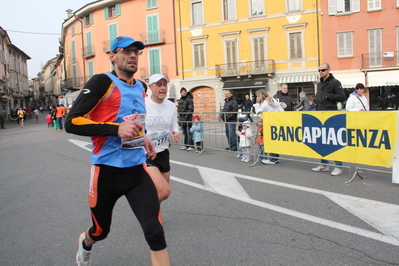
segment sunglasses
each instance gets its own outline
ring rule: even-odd
[[[324,72],[329,69],[320,69],[317,71],[322,72]]]
[[[136,55],[141,55],[142,53],[142,51],[138,49],[137,49],[122,48],[114,50],[114,52],[122,52],[123,54],[130,55],[133,53]]]

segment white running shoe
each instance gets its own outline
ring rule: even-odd
[[[335,167],[333,171],[331,173],[332,176],[335,176],[342,175],[342,169],[337,167]]]
[[[312,171],[317,172],[328,172],[329,170],[329,166],[323,165],[319,165],[318,167],[314,168],[312,168]]]
[[[191,151],[195,149],[193,147],[189,147],[188,146],[187,151]]]
[[[242,156],[243,155],[239,154],[235,157],[237,158],[241,158]]]
[[[183,147],[179,149],[183,150],[187,150],[187,147],[183,146]]]
[[[78,251],[76,257],[76,261],[78,266],[90,266],[91,264],[91,258],[90,260],[91,251],[87,251],[83,249],[82,243],[85,238],[85,232],[84,232],[79,236],[78,240],[78,244],[79,246]]]
[[[265,162],[269,161],[266,159],[261,159],[260,161],[264,164],[268,164]]]
[[[269,165],[273,165],[277,163],[272,161],[271,161],[267,159],[266,160],[262,160],[263,163]]]
[[[248,163],[249,161],[249,159],[244,160],[245,163]]]

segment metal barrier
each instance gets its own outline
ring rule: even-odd
[[[237,154],[248,154],[253,159],[253,163],[248,166],[253,167],[264,158],[268,159],[273,158],[269,154],[261,156],[260,149],[260,145],[253,143],[253,144],[249,153],[243,153],[239,151],[232,151],[228,149],[230,141],[226,135],[226,125],[232,124],[236,125],[240,122],[224,122],[222,118],[229,114],[238,114],[235,112],[209,112],[197,113],[178,113],[178,118],[182,114],[186,114],[199,115],[204,130],[203,149],[196,155],[199,155],[205,152],[208,153],[213,150]],[[349,175],[351,178],[345,183],[347,184],[353,181],[356,176],[358,176],[362,179],[366,178],[360,175],[359,170],[363,170],[388,174],[393,172],[365,168],[361,168],[355,165],[351,164],[347,166],[343,165],[338,167],[348,169]],[[310,164],[320,165],[320,161],[316,159],[310,160],[305,157],[300,157],[288,155],[284,155],[284,157],[279,156],[278,160],[291,161]],[[254,141],[257,131],[258,125],[262,125],[259,122],[259,116],[252,114],[252,117],[255,123],[251,123],[251,129],[254,135]],[[188,125],[184,128],[189,128],[194,121],[182,121],[178,120],[179,126]],[[180,138],[180,143],[177,144],[193,147],[195,149],[195,143],[191,145],[185,145],[183,142],[183,138]],[[245,118],[248,112],[241,112],[239,118]],[[334,168],[336,164],[325,164]],[[237,135],[237,148],[239,143],[239,139]]]

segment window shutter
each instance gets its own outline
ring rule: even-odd
[[[90,25],[93,24],[93,15],[91,12],[89,15]]]
[[[345,55],[348,56],[352,56],[353,54],[352,36],[352,34],[353,33],[349,32],[345,34],[346,40],[345,39],[346,47],[346,51]]]
[[[105,7],[104,10],[104,18],[107,19],[109,18],[108,13],[108,7]]]
[[[86,27],[87,27],[86,18],[85,16],[83,19],[83,26]]]
[[[335,15],[336,13],[336,0],[328,0],[328,5],[329,15]]]
[[[121,12],[120,5],[119,3],[115,5],[116,12],[116,16],[120,16]]]
[[[159,49],[153,49],[149,51],[149,53],[150,59],[149,57],[150,63],[150,76],[154,74],[159,74],[161,73],[160,68],[160,53]]]
[[[344,47],[345,49],[344,38],[344,33],[339,33],[337,37],[338,37],[338,57],[342,57],[345,55],[345,51]]]
[[[352,0],[352,12],[360,12],[360,0]]]

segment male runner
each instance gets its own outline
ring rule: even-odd
[[[115,39],[111,46],[109,57],[115,69],[112,73],[106,73],[93,76],[87,83],[71,109],[66,122],[66,132],[92,137],[93,147],[91,158],[92,163],[89,196],[89,202],[93,224],[83,233],[79,237],[79,247],[76,259],[78,265],[90,265],[90,258],[92,246],[95,242],[106,238],[110,230],[113,207],[119,197],[125,196],[142,227],[147,242],[150,247],[151,265],[170,265],[170,259],[160,218],[160,205],[155,186],[148,173],[146,166],[146,151],[148,158],[154,158],[156,154],[154,146],[144,135],[144,122],[145,118],[144,91],[143,84],[133,78],[137,70],[139,56],[144,48],[144,44],[129,37],[121,36]]]
[[[177,120],[177,111],[174,103],[168,100],[165,100],[168,88],[167,84],[170,80],[165,76],[161,74],[154,74],[149,79],[149,87],[152,92],[151,96],[145,99],[147,113],[146,118],[146,125],[147,135],[152,143],[154,144],[157,154],[155,159],[147,158],[147,166],[150,174],[157,189],[160,202],[168,198],[170,194],[170,188],[169,183],[170,179],[169,146],[169,140],[170,134],[176,143],[178,143],[180,135]]]

